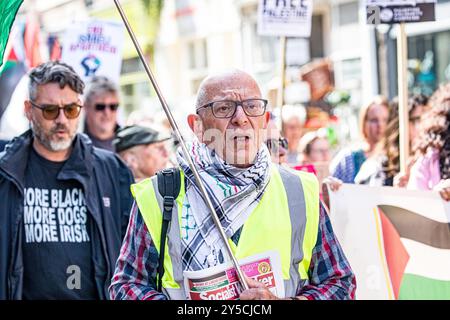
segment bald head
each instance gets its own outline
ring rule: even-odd
[[[204,79],[201,83],[197,94],[196,109],[212,101],[223,98],[224,95],[238,91],[246,94],[251,92],[253,95],[258,94],[254,98],[261,98],[261,91],[256,81],[252,76],[245,72],[240,70],[235,69],[211,75]]]
[[[254,78],[245,72],[238,70],[232,70],[209,76],[203,80],[198,91],[196,106],[197,112],[188,116],[189,125],[200,141],[206,144],[211,150],[215,150],[220,157],[228,163],[240,167],[247,167],[252,164],[262,144],[269,114],[265,110],[267,101],[262,99],[260,89]],[[220,114],[224,109],[231,111],[224,115]],[[216,102],[214,112],[211,102]],[[219,111],[219,117],[214,113]],[[252,112],[256,115],[247,115]],[[228,103],[235,102],[235,104]]]

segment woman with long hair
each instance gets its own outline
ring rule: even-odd
[[[427,190],[437,190],[445,200],[450,201],[450,83],[442,86],[434,93],[429,102],[430,108],[424,116],[423,123],[424,134],[422,134],[417,149],[418,159],[412,167],[410,178],[408,184],[408,189]]]
[[[398,98],[394,98],[390,104],[390,109],[388,122],[383,139],[379,143],[374,153],[362,166],[360,171],[355,179],[355,183],[377,186],[385,185],[391,187],[394,183],[394,178],[400,171],[399,136],[399,110]],[[409,135],[410,151],[417,142],[417,139],[421,113],[426,109],[427,101],[427,97],[423,95],[412,95],[408,101],[409,127]],[[412,159],[412,153],[409,158]]]
[[[360,110],[360,128],[363,141],[363,145],[357,148],[345,149],[339,153],[332,161],[330,165],[330,169],[331,175],[345,183],[355,183],[355,178],[365,160],[371,156],[372,156],[376,149],[376,146],[383,136],[388,119],[389,107],[387,99],[381,96],[376,96]]]

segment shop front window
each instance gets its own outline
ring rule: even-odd
[[[408,38],[408,84],[410,93],[421,93],[429,96],[435,91],[440,84],[450,81],[450,57],[448,54],[448,44],[450,41],[450,31],[446,31],[431,34],[415,36]]]

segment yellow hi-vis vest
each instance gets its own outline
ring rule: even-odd
[[[272,164],[270,180],[258,205],[244,223],[237,247],[229,238],[233,252],[238,260],[271,250],[276,250],[280,255],[286,297],[295,296],[303,280],[309,280],[308,273],[312,252],[317,240],[319,224],[319,185],[316,177],[309,173],[287,169]],[[184,291],[183,272],[181,256],[181,219],[182,207],[185,195],[184,180],[184,175],[181,170],[181,190],[172,212],[172,217],[167,236],[164,263],[164,275],[162,280],[163,292],[172,299],[187,299]],[[163,201],[159,193],[156,176],[131,186],[131,190],[157,250],[159,251],[162,221]]]

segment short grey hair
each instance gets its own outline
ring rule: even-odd
[[[92,78],[92,79],[89,83],[87,89],[87,91],[84,98],[85,98],[85,103],[89,103],[91,102],[95,96],[106,94],[104,93],[117,94],[118,92],[118,88],[115,83],[106,77],[102,76],[96,76]]]
[[[75,92],[82,95],[85,85],[79,76],[72,67],[64,63],[56,61],[50,61],[42,64],[33,69],[29,74],[30,81],[28,85],[29,99],[33,101],[37,99],[37,90],[38,86],[50,83],[57,83],[62,90],[67,85]]]

